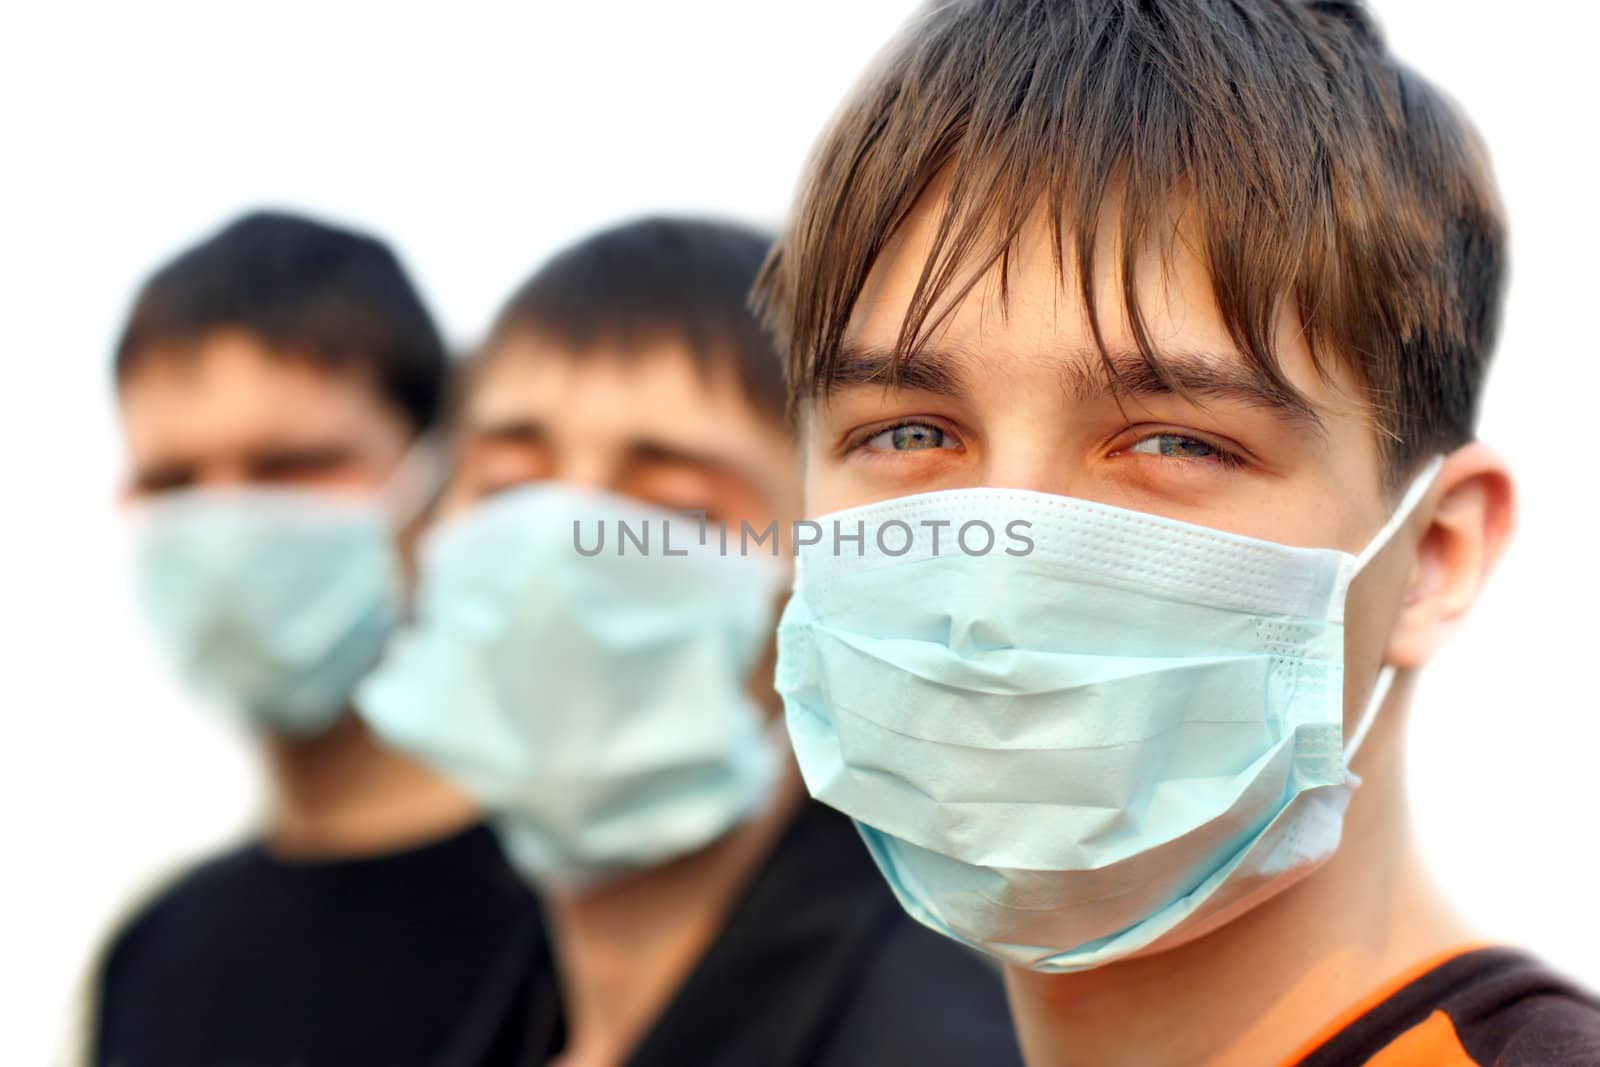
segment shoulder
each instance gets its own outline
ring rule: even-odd
[[[1568,1067],[1600,1067],[1600,999],[1532,957],[1510,949],[1485,950],[1485,965],[1480,977],[1446,998],[1440,1008],[1449,1015],[1464,1049],[1476,1062],[1505,1067],[1542,1067],[1556,1063]]]
[[[897,908],[876,950],[867,961],[855,993],[839,1022],[834,1044],[841,1048],[855,1047],[863,1063],[917,1063],[931,1066],[982,1064],[1000,1067],[1021,1061],[998,966],[986,958],[920,925]]]
[[[1600,1067],[1600,1001],[1524,952],[1498,947],[1463,952],[1405,982],[1298,1062],[1301,1067],[1340,1067],[1349,1063],[1494,1065],[1504,1067]]]
[[[136,962],[148,944],[165,942],[176,931],[186,928],[199,917],[212,912],[223,902],[240,904],[241,896],[255,881],[254,874],[259,862],[257,845],[243,845],[192,866],[163,881],[144,894],[109,938],[103,956],[102,974],[107,980]]]

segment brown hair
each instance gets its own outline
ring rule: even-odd
[[[432,427],[441,410],[450,367],[443,342],[414,285],[390,247],[375,237],[287,212],[257,211],[241,216],[164,263],[142,284],[115,348],[113,368],[119,390],[152,354],[163,347],[190,345],[215,331],[243,329],[276,351],[304,355],[323,365],[369,370],[377,390],[419,433]]]
[[[1272,324],[1284,301],[1292,301],[1321,372],[1334,351],[1360,377],[1395,479],[1423,455],[1470,440],[1498,317],[1504,274],[1504,233],[1485,155],[1470,128],[1447,99],[1392,57],[1360,5],[1349,0],[936,0],[920,11],[881,55],[824,134],[814,154],[789,225],[766,264],[754,298],[785,352],[791,406],[827,390],[851,313],[877,256],[937,176],[949,181],[938,229],[894,351],[897,373],[989,269],[999,264],[1002,295],[1013,243],[1040,204],[1052,223],[1058,272],[1073,264],[1097,340],[1108,359],[1093,294],[1095,231],[1104,205],[1117,208],[1121,284],[1131,331],[1151,372],[1166,378],[1134,295],[1137,257],[1152,239],[1166,255],[1174,236],[1161,222],[1175,203],[1194,213],[1218,308],[1238,347],[1272,385],[1295,397],[1271,350]]]
[[[772,235],[742,224],[699,218],[650,217],[620,224],[590,235],[554,255],[516,290],[497,316],[484,352],[489,355],[508,335],[528,331],[560,345],[577,358],[610,343],[626,356],[643,343],[664,338],[681,342],[702,373],[731,370],[753,408],[781,420],[786,407],[782,369],[770,337],[746,305],[746,297],[770,249]],[[462,388],[470,392],[472,374]]]

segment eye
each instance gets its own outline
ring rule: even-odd
[[[152,495],[176,491],[192,485],[196,480],[195,470],[179,465],[168,465],[139,471],[135,475],[133,489],[138,494]]]
[[[340,445],[266,451],[249,459],[251,478],[263,482],[289,482],[314,479],[337,471],[354,460],[354,449]]]
[[[959,447],[953,436],[936,426],[925,423],[905,423],[881,431],[863,442],[864,447],[885,451],[902,452]]]
[[[1225,466],[1238,466],[1242,461],[1234,453],[1197,437],[1175,433],[1158,433],[1145,436],[1125,450],[1130,453],[1155,456],[1174,459],[1219,463]]]

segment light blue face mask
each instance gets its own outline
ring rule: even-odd
[[[1335,852],[1354,779],[1346,767],[1386,692],[1391,672],[1383,672],[1357,730],[1343,740],[1344,608],[1349,584],[1416,506],[1437,472],[1437,461],[1414,483],[1390,521],[1361,554],[1286,546],[1067,497],[1000,489],[957,490],[902,498],[825,517],[865,536],[837,554],[830,538],[800,553],[793,597],[780,624],[778,682],[796,755],[812,795],[853,817],[878,865],[908,912],[933,929],[1014,964],[1049,972],[1077,971],[1183,943],[1211,931],[1311,872]],[[978,521],[1013,537],[955,536]]]
[[[415,626],[400,632],[382,665],[359,689],[355,706],[386,742],[429,763],[480,801],[490,817],[513,864],[534,882],[579,888],[668,861],[709,844],[765,807],[780,764],[773,734],[744,684],[768,639],[784,573],[774,560],[719,555],[716,537],[700,545],[700,523],[618,497],[547,483],[504,492],[435,530],[423,542]],[[579,552],[593,549],[603,526],[604,547],[594,556]],[[670,541],[663,543],[663,523],[670,521]]]
[[[306,737],[327,729],[346,707],[357,680],[373,666],[398,615],[399,573],[390,521],[373,499],[301,489],[187,490],[140,506],[134,514],[134,576],[140,605],[180,675],[207,704],[262,732]]]

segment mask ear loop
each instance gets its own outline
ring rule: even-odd
[[[1351,572],[1352,578],[1360,573],[1366,566],[1387,544],[1408,519],[1432,486],[1445,460],[1445,456],[1437,456],[1428,463],[1414,479],[1388,520],[1356,558]],[[1343,757],[1347,766],[1361,747],[1392,687],[1396,672],[1392,665],[1384,665],[1378,674],[1372,692],[1344,749]]]
[[[1408,519],[1432,486],[1445,460],[1444,456],[1436,456],[1415,477],[1388,520],[1379,530],[1357,557],[1352,572],[1352,578],[1360,573],[1365,567],[1387,544]]]
[[[1346,766],[1350,763],[1362,745],[1390,691],[1396,674],[1395,668],[1391,665],[1385,665],[1380,670],[1375,681],[1373,690],[1351,737],[1345,746],[1343,756]]]

